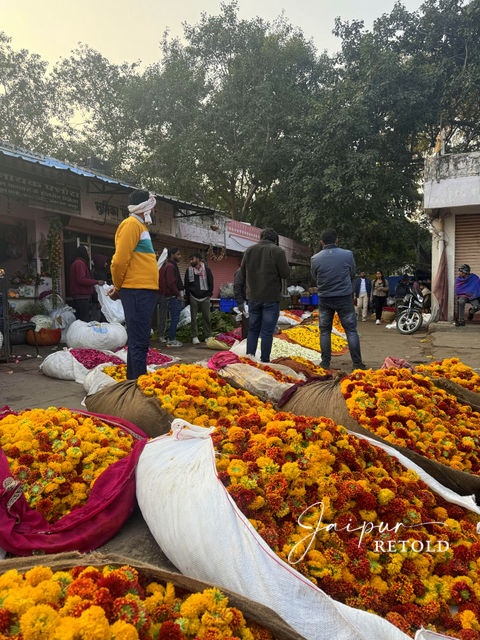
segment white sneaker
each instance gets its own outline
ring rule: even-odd
[[[167,348],[176,347],[174,348],[183,346],[183,343],[179,341],[175,340],[168,340],[167,343]]]
[[[192,343],[196,345],[200,343],[200,339],[199,341],[198,337],[194,337],[192,340]]]
[[[381,323],[381,322],[378,318],[376,321],[376,325],[380,325]]]

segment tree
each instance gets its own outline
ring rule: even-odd
[[[56,99],[56,90],[47,73],[48,64],[35,54],[31,54],[26,50],[14,51],[11,46],[11,38],[7,37],[5,33],[0,32],[0,139],[14,145],[29,149],[34,151],[46,153],[51,147],[57,128],[53,121],[53,116],[58,106]]]
[[[56,66],[53,74],[66,109],[62,116],[63,125],[68,137],[68,147],[64,151],[73,162],[86,162],[88,156],[108,161],[108,172],[120,179],[127,179],[133,174],[132,169],[133,160],[144,147],[143,140],[131,111],[142,103],[143,95],[139,86],[138,63],[117,65],[112,64],[99,53],[82,44],[68,58],[61,60]]]
[[[162,66],[156,69],[158,88],[166,89],[166,79],[176,76],[186,80],[184,98],[189,98],[190,110],[181,98],[177,80],[167,97],[171,111],[168,115],[164,109],[153,110],[145,116],[155,126],[150,128],[149,143],[153,151],[151,159],[152,167],[168,165],[172,157],[185,153],[186,136],[190,144],[186,147],[196,161],[187,162],[187,171],[182,174],[182,182],[190,176],[201,189],[203,197],[237,219],[246,219],[257,197],[270,191],[292,158],[297,124],[307,111],[310,100],[310,86],[315,80],[316,64],[313,47],[296,31],[283,20],[271,25],[258,18],[250,21],[239,20],[237,2],[221,5],[221,14],[215,17],[203,14],[198,26],[185,26],[186,47],[182,47],[178,41],[164,43]],[[167,167],[166,175],[172,178],[179,175],[179,171],[169,171]],[[182,129],[175,120],[178,107]],[[174,187],[166,181],[165,187]]]

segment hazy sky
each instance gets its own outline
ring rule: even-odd
[[[81,42],[98,51],[113,63],[141,61],[145,65],[160,59],[159,45],[164,30],[168,28],[171,34],[181,36],[183,32],[182,23],[197,24],[203,11],[213,16],[220,12],[220,0],[114,0],[0,0],[0,30],[12,39],[11,44],[14,50],[25,48],[51,62],[56,62],[62,57],[68,57],[71,51]],[[258,16],[271,21],[283,12],[289,22],[303,31],[305,37],[313,41],[318,51],[327,49],[330,54],[337,50],[339,42],[331,33],[337,15],[345,20],[364,19],[366,28],[371,28],[374,19],[392,10],[395,0],[238,0],[240,18],[249,19]],[[418,10],[421,0],[403,0],[402,4],[410,11]]]

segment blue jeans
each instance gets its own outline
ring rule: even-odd
[[[331,360],[331,336],[334,314],[337,312],[345,332],[353,365],[357,367],[363,364],[361,354],[360,341],[357,329],[357,320],[353,300],[351,295],[345,296],[323,297],[319,298],[319,318],[320,340],[321,360],[322,366],[329,367]]]
[[[247,338],[247,354],[255,355],[257,348],[258,338],[261,337],[261,362],[269,362],[273,339],[280,311],[280,306],[279,302],[271,302],[265,303],[249,300],[248,304],[249,316],[249,326]]]
[[[157,290],[133,289],[122,288],[120,292],[120,297],[123,306],[128,339],[127,362],[127,379],[136,379],[141,375],[146,374],[146,365],[147,355],[150,339],[152,314],[157,300]]]
[[[159,310],[159,325],[158,330],[160,339],[164,338],[166,324],[168,313],[170,314],[170,321],[168,335],[168,340],[172,341],[175,340],[176,333],[181,311],[183,307],[183,301],[174,296],[166,296],[159,294],[158,302]]]

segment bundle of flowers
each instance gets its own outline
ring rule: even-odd
[[[441,361],[418,365],[415,368],[416,371],[428,376],[435,377],[441,377],[446,378],[465,388],[475,392],[480,392],[480,375],[471,368],[464,364],[457,358],[449,358]]]
[[[307,359],[300,356],[292,356],[291,360],[298,363],[302,366],[302,371],[306,371],[310,377],[321,376],[326,376],[326,370]]]
[[[99,365],[104,363],[123,364],[124,362],[122,359],[116,356],[105,353],[99,350],[86,348],[72,348],[70,352],[74,358],[82,364],[86,368],[90,370]]]
[[[480,474],[480,414],[474,411],[467,405],[459,403],[456,397],[435,386],[431,379],[405,368],[391,368],[389,369],[358,371],[344,378],[340,384],[350,415],[361,425],[387,441],[404,447],[456,469],[476,474]]]
[[[320,331],[317,324],[303,324],[298,326],[286,329],[283,333],[287,338],[311,350],[320,351]],[[331,340],[332,354],[338,353],[336,354],[344,353],[347,348],[347,341],[342,337],[332,333]]]
[[[265,363],[257,361],[253,359],[248,357],[242,357],[241,355],[239,359],[241,363],[249,365],[260,370],[269,375],[279,382],[284,383],[291,384],[295,384],[299,382],[299,377],[295,376],[288,375],[277,369]]]
[[[11,476],[19,483],[28,505],[51,523],[85,504],[92,489],[99,476],[112,464],[130,454],[135,441],[131,434],[118,427],[110,425],[96,416],[83,414],[64,408],[49,407],[48,409],[33,409],[7,415],[0,420],[0,445],[7,459]]]
[[[218,341],[222,342],[229,347],[233,346],[234,344],[240,340],[241,340],[241,333],[236,330],[233,331],[237,331],[237,338],[235,332],[221,333],[216,336],[216,338]]]
[[[480,639],[480,595],[477,559],[480,549],[476,531],[480,517],[434,494],[415,472],[407,469],[385,452],[350,434],[328,418],[310,418],[277,412],[270,406],[244,392],[232,389],[213,372],[194,365],[175,365],[154,374],[140,377],[138,383],[148,395],[155,395],[172,414],[199,426],[216,426],[212,438],[217,454],[216,458],[219,477],[238,506],[275,553],[334,598],[350,606],[377,613],[411,635],[422,626],[467,640]]]
[[[269,640],[274,637],[268,630],[254,623],[248,625],[241,609],[229,605],[229,597],[214,587],[191,593],[177,587],[171,582],[152,581],[132,566],[79,566],[66,570],[55,570],[45,565],[40,565],[23,572],[11,568],[0,576],[0,634],[2,638],[14,638],[18,640],[71,640],[75,638],[102,640],[120,639],[127,640],[183,640],[201,638],[215,640],[240,638],[244,640]]]

